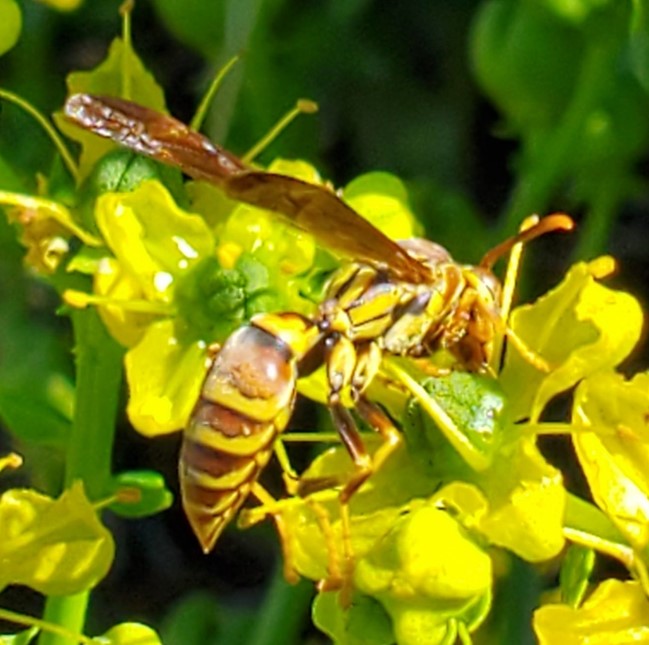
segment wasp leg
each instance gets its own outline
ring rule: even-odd
[[[300,489],[300,478],[292,466],[284,445],[280,438],[274,443],[274,451],[278,462],[282,470],[282,476],[287,493],[292,496],[299,495]]]
[[[372,457],[367,453],[362,438],[350,413],[334,396],[330,397],[331,414],[342,441],[354,461],[354,471],[345,483],[339,495],[344,566],[341,588],[332,586],[338,581],[323,581],[319,588],[322,590],[341,589],[340,601],[343,606],[347,606],[351,598],[351,582],[353,573],[354,559],[351,541],[351,519],[349,505],[350,499],[363,484],[386,460],[401,442],[401,435],[383,411],[361,394],[356,403],[357,413],[380,434],[383,441]]]
[[[212,360],[216,358],[221,349],[221,344],[217,342],[212,342],[214,343],[209,344],[207,348],[207,357]]]
[[[312,498],[308,498],[304,501],[311,509],[314,515],[325,542],[327,553],[327,578],[320,580],[317,585],[318,591],[322,592],[345,589],[345,578],[342,567],[340,554],[337,547],[335,534],[330,519],[329,513],[325,507]]]
[[[374,454],[372,460],[372,472],[377,471],[400,444],[402,440],[402,436],[385,412],[375,404],[367,399],[365,396],[361,396],[357,402],[356,409],[360,416],[380,434],[382,440],[381,444]]]
[[[280,540],[283,559],[283,572],[285,579],[291,584],[296,584],[299,580],[299,575],[294,564],[295,560],[294,555],[294,544],[283,518],[281,512],[272,510],[267,513],[272,515]],[[272,508],[276,503],[275,498],[262,487],[258,482],[254,482],[251,489],[251,494],[255,496],[262,505]]]
[[[427,358],[410,359],[418,370],[427,376],[436,378],[444,376],[447,376],[453,372],[451,368],[437,366]]]

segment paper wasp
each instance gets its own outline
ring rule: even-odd
[[[184,434],[180,460],[180,479],[184,509],[205,552],[210,552],[223,529],[251,493],[261,498],[256,480],[271,456],[275,441],[288,423],[294,406],[297,380],[324,363],[328,389],[327,400],[335,426],[355,465],[352,475],[342,483],[340,497],[342,507],[392,450],[399,435],[387,414],[367,397],[366,389],[378,372],[384,355],[422,358],[444,348],[464,370],[481,371],[488,367],[495,337],[505,332],[524,354],[525,349],[508,330],[500,315],[501,285],[491,269],[496,260],[518,244],[550,231],[572,229],[571,219],[555,213],[489,251],[477,267],[457,263],[444,248],[423,238],[394,242],[361,217],[328,188],[284,176],[256,170],[175,119],[122,99],[77,94],[67,99],[65,116],[77,125],[116,142],[132,150],[178,168],[191,177],[217,184],[229,198],[278,213],[315,236],[323,246],[349,259],[330,279],[325,298],[311,318],[294,313],[266,313],[257,315],[227,339],[214,358]],[[351,413],[352,409],[385,439],[372,458],[367,453]]]

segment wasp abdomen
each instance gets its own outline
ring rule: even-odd
[[[203,385],[201,395],[185,431],[180,461],[180,481],[184,509],[204,551],[210,551],[224,528],[243,504],[259,474],[270,458],[276,437],[284,429],[292,412],[297,374],[293,353],[288,345],[272,334],[252,325],[240,329],[230,336],[214,360]]]

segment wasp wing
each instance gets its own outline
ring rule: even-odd
[[[383,267],[391,273],[409,282],[421,282],[430,279],[430,270],[358,214],[329,189],[286,176],[251,169],[234,155],[177,120],[129,101],[112,97],[98,97],[85,94],[75,94],[67,100],[64,111],[66,118],[77,125],[98,135],[112,140],[134,151],[180,169],[192,178],[205,180],[218,186],[231,198],[258,207],[273,211],[283,216],[296,226],[312,234],[327,248],[356,260],[364,261]]]

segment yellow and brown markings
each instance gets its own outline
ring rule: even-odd
[[[348,500],[397,445],[400,435],[384,411],[365,397],[365,389],[377,372],[384,353],[415,357],[427,356],[440,349],[448,350],[460,369],[488,371],[495,339],[504,334],[527,361],[542,370],[548,366],[516,337],[501,314],[501,285],[491,270],[495,262],[515,245],[555,230],[571,230],[573,221],[563,213],[549,216],[490,250],[476,267],[458,264],[439,244],[421,238],[395,243],[353,210],[327,187],[254,169],[177,120],[122,99],[77,94],[67,99],[65,117],[79,126],[220,187],[232,199],[274,211],[315,236],[322,245],[349,260],[330,280],[327,297],[311,320],[292,313],[260,315],[229,337],[215,358],[204,383],[202,393],[186,429],[180,462],[183,501],[188,517],[205,551],[209,550],[250,492],[265,504],[269,497],[255,481],[268,459],[278,434],[286,427],[292,411],[299,369],[313,370],[300,362],[311,352],[326,367],[328,401],[333,422],[355,465],[352,474],[344,481],[327,483],[340,485],[341,516],[348,546],[350,530]],[[353,408],[385,440],[371,458],[367,452],[349,409]],[[281,517],[275,517],[281,535],[285,535]]]
[[[210,551],[222,530],[243,504],[260,472],[269,460],[276,437],[284,428],[292,412],[297,374],[295,357],[290,347],[278,338],[255,326],[247,326],[240,329],[229,338],[216,356],[205,380],[201,395],[184,434],[180,460],[180,479],[184,509],[204,551]]]

